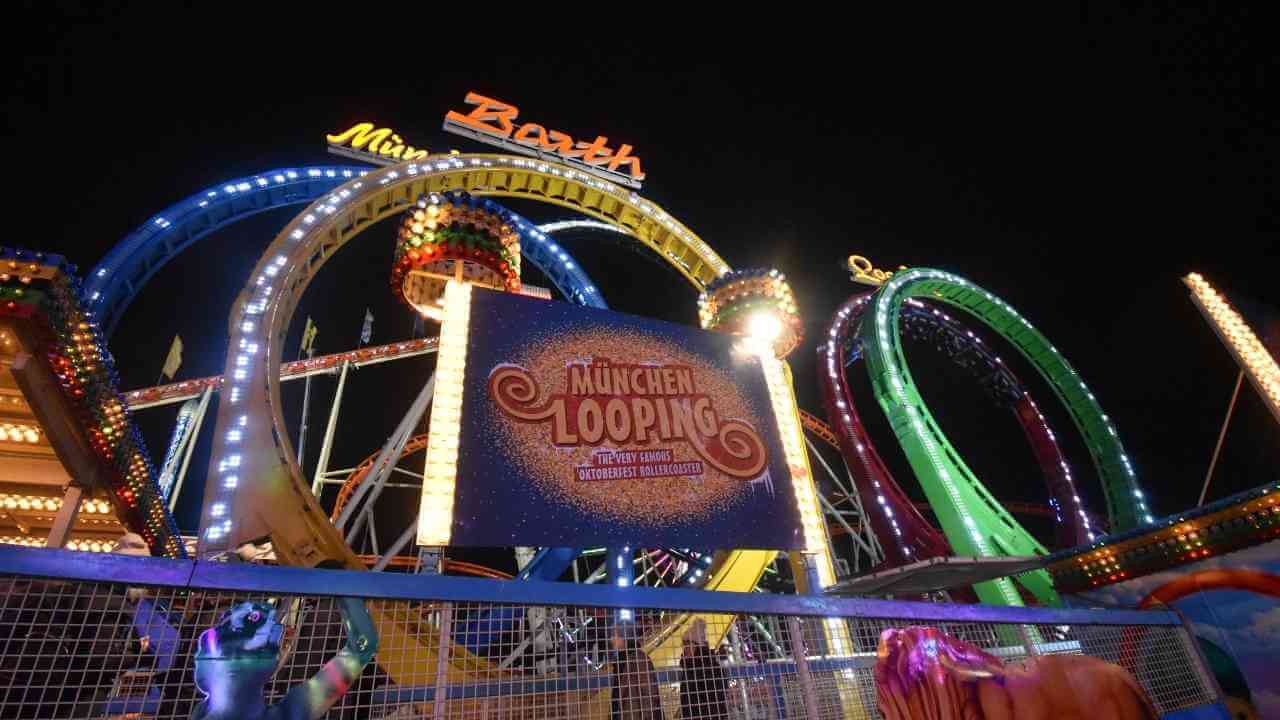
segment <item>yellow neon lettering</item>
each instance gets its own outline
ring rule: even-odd
[[[388,128],[377,128],[373,123],[361,122],[338,134],[326,134],[326,141],[331,145],[341,147],[345,146],[355,150],[361,150],[372,155],[404,161],[422,159],[430,155],[427,149],[418,149],[406,144],[400,136]]]
[[[850,255],[846,261],[851,274],[851,280],[862,284],[875,285],[882,285],[895,273],[875,268],[869,259],[859,255]],[[899,266],[898,270],[904,270],[906,266]]]
[[[385,141],[393,133],[389,128],[375,128],[374,124],[365,122],[357,124],[345,131],[337,135],[326,135],[326,139],[330,144],[339,145],[348,145],[354,149],[362,149],[368,144],[371,151]]]

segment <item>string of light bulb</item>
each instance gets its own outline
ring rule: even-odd
[[[41,432],[39,426],[21,423],[13,423],[5,422],[0,424],[0,440],[4,440],[12,442],[35,444],[39,443],[41,439]]]
[[[62,498],[0,493],[0,507],[9,510],[19,510],[26,511],[30,510],[55,512],[61,507],[63,502]],[[79,512],[87,514],[108,514],[112,512],[112,507],[106,500],[96,499],[86,499],[81,504]]]
[[[85,552],[106,553],[112,552],[116,548],[116,543],[109,540],[85,539],[74,539],[68,541],[63,549],[73,551]],[[43,548],[47,546],[46,540],[41,538],[18,536],[2,536],[0,540],[0,544]]]

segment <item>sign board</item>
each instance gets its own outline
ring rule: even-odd
[[[734,350],[734,338],[661,321],[455,285],[447,298],[436,393],[447,401],[432,411],[422,520],[451,523],[447,530],[419,528],[419,543],[470,546],[664,545],[705,549],[736,548],[792,549],[805,547],[795,495],[760,358]],[[439,480],[454,457],[450,516],[440,514]],[[442,387],[450,372],[462,387]],[[453,431],[452,407],[460,408]],[[465,358],[455,350],[465,344]]]
[[[869,259],[859,255],[850,255],[847,260],[847,265],[851,275],[850,279],[854,282],[867,285],[878,286],[883,285],[897,271],[887,271],[874,267]],[[905,270],[905,266],[899,265],[898,271]]]
[[[567,164],[587,172],[633,189],[639,189],[645,177],[639,157],[632,154],[633,146],[622,143],[616,151],[608,146],[608,137],[598,135],[590,142],[575,139],[567,134],[536,123],[515,124],[519,111],[516,106],[469,91],[464,103],[476,106],[467,113],[448,111],[443,127],[445,131],[467,137],[511,151]]]
[[[475,93],[467,93],[465,103],[476,107],[468,112],[449,111],[445,118],[443,130],[513,152],[565,164],[632,189],[639,189],[645,177],[639,157],[633,154],[633,146],[623,143],[616,150],[608,146],[608,137],[598,135],[590,142],[576,139],[566,133],[535,123],[515,123],[520,111],[516,106]],[[429,157],[429,150],[414,147],[390,127],[382,127],[372,122],[359,122],[342,131],[325,135],[329,153],[384,166]]]
[[[425,159],[429,154],[427,150],[416,148],[408,144],[391,128],[379,127],[370,122],[360,122],[341,132],[325,135],[329,152],[351,158],[384,166],[412,160]]]

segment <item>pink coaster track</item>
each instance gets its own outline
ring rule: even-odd
[[[856,332],[874,291],[852,295],[833,315],[825,344],[818,349],[824,406],[868,520],[885,553],[881,569],[925,559],[953,554],[945,536],[923,516],[886,467],[864,427],[847,380],[846,367],[860,358],[861,344]],[[1068,547],[1089,542],[1095,529],[1086,513],[1065,511],[1080,506],[1070,469],[1046,420],[1019,380],[980,337],[941,310],[912,299],[903,307],[901,332],[909,336],[933,340],[954,362],[976,373],[981,384],[1000,401],[1011,408],[1029,442],[1044,477],[1056,523],[1055,541],[1060,547]]]

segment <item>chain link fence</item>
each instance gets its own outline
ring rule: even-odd
[[[135,572],[121,572],[133,558],[110,558],[110,569],[80,574],[87,579],[24,575],[0,560],[0,718],[190,718],[226,701],[244,710],[224,717],[301,717],[337,697],[325,718],[582,718],[655,720],[659,718],[879,718],[875,668],[884,631],[924,625],[980,648],[1003,664],[1021,664],[1033,656],[1091,656],[1128,670],[1160,715],[1213,702],[1218,695],[1184,627],[1169,613],[1021,610],[1016,622],[995,622],[1003,609],[941,606],[907,603],[672,591],[630,592],[563,584],[530,583],[513,592],[509,582],[254,567],[212,568],[203,574],[222,578],[202,588],[199,577],[168,585],[141,584],[157,560]],[[312,592],[316,586],[359,590],[367,599],[354,602]],[[92,556],[23,549],[69,559],[57,572],[69,576]],[[551,597],[582,597],[593,604],[541,603]],[[529,594],[538,604],[483,601]],[[269,716],[249,700],[283,706]],[[284,572],[286,577],[263,583],[256,580]],[[376,640],[360,634],[376,627]],[[620,597],[637,604],[620,608]]]

